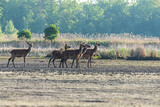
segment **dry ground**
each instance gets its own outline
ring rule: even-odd
[[[68,107],[73,106],[80,107],[78,106],[87,107],[98,107],[96,106],[103,107],[160,107],[160,61],[136,61],[114,60],[93,60],[93,68],[86,68],[86,60],[81,60],[81,68],[54,68],[52,64],[50,68],[47,68],[48,59],[36,58],[28,58],[27,61],[26,68],[23,68],[23,58],[15,59],[16,68],[13,67],[11,62],[9,68],[6,67],[7,62],[8,58],[2,58],[1,56],[0,61],[0,106],[45,106]],[[71,60],[68,62],[71,63]]]

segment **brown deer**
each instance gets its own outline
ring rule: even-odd
[[[73,59],[78,59],[78,58],[81,54],[83,50],[84,46],[85,47],[84,43],[81,43],[79,49],[71,50],[67,50],[62,53],[62,57],[61,61],[62,63],[62,67],[64,67],[64,62],[66,66],[68,68],[66,61],[70,58]],[[76,60],[76,67],[78,67],[78,60]],[[72,66],[70,67],[72,67],[74,62],[72,62]],[[61,64],[60,62],[60,66],[61,68]]]
[[[13,66],[15,67],[14,61],[15,57],[23,57],[24,59],[24,68],[25,66],[25,58],[29,53],[31,51],[32,43],[31,45],[28,41],[27,44],[29,45],[28,49],[15,49],[11,50],[10,54],[11,52],[11,56],[8,60],[8,61],[7,68],[11,59],[12,59]]]
[[[97,43],[96,42],[93,49],[87,49],[87,50],[83,55],[82,57],[87,58],[88,58],[88,62],[87,67],[92,67],[91,66],[91,59],[93,55],[97,50],[97,47],[101,45]],[[90,63],[90,66],[89,65]]]
[[[52,61],[55,68],[56,68],[56,67],[54,63],[55,59],[61,59],[62,58],[62,54],[64,50],[63,49],[59,50],[55,50],[51,52],[51,57],[48,64],[48,69],[50,64],[50,63],[53,58],[53,61]],[[66,44],[65,45],[65,50],[70,49],[68,48],[72,48]],[[61,63],[61,62],[60,61],[60,63]]]
[[[84,45],[86,46],[84,47],[82,52],[78,57],[76,60],[78,60],[77,63],[78,61],[78,65],[76,66],[80,67],[79,62],[79,61],[83,55],[87,50],[87,49],[91,47],[89,44],[90,43]],[[72,66],[73,68],[74,60],[76,59],[73,59],[73,60],[72,64],[73,62]]]

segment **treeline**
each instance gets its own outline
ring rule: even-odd
[[[55,24],[55,25],[59,26],[59,31],[62,33],[80,33],[84,34],[91,33],[127,33],[140,34],[156,36],[160,36],[160,0],[127,0],[94,0],[86,2],[80,2],[77,0],[0,0],[0,32],[7,33],[12,33],[17,31],[15,30],[31,29],[31,33],[42,33],[46,27],[47,27],[51,24]],[[8,30],[12,29],[14,32],[9,32]]]

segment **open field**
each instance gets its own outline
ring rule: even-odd
[[[4,58],[0,57],[0,106],[47,106],[68,107],[73,106],[80,107],[78,106],[87,107],[92,107],[96,106],[103,107],[159,107],[160,105],[160,61],[137,61],[115,60],[93,60],[93,68],[86,68],[86,60],[82,59],[80,64],[81,68],[53,68],[52,64],[50,68],[47,69],[48,59],[36,58],[27,58],[26,68],[23,68],[23,58],[15,59],[16,68],[14,68],[11,62],[9,68],[6,67],[7,62],[8,58],[6,57]],[[67,62],[71,63],[71,59]],[[56,63],[60,64],[58,63],[59,59]]]

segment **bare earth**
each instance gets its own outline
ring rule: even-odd
[[[1,56],[0,61],[0,107],[7,106],[44,106],[69,107],[73,106],[80,107],[133,107],[160,107],[160,61],[136,61],[114,60],[93,60],[93,68],[87,68],[86,65],[87,60],[82,59],[80,64],[82,68],[54,68],[52,64],[51,64],[50,68],[47,68],[48,60],[50,59],[36,58],[27,58],[26,68],[23,68],[23,59],[19,58],[15,59],[16,68],[13,68],[12,61],[7,69],[6,65],[9,58],[2,58]],[[71,60],[67,61],[70,67]],[[59,64],[58,59],[55,63],[58,65]]]

